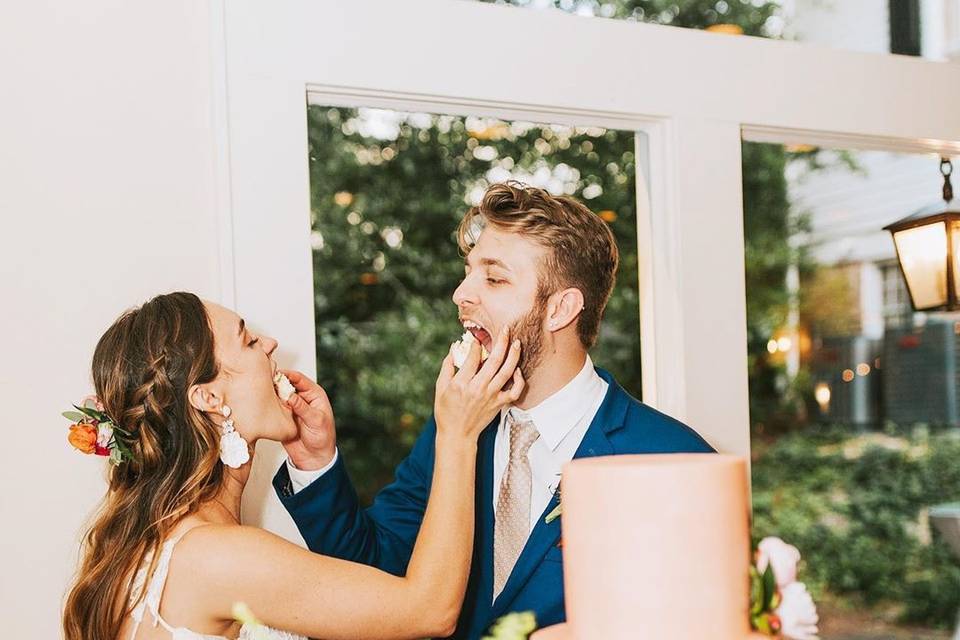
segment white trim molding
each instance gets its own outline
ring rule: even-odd
[[[748,456],[749,438],[741,170],[741,133],[753,140],[823,144],[833,141],[848,147],[947,151],[960,149],[960,89],[954,65],[897,56],[851,52],[795,43],[451,0],[292,0],[281,3],[233,0],[225,4],[229,188],[234,250],[236,305],[246,315],[275,327],[291,365],[315,374],[313,298],[306,112],[307,99],[333,104],[375,106],[632,129],[644,133],[648,164],[638,175],[638,225],[644,395],[653,405],[690,423],[721,450]]]

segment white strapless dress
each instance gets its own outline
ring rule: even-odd
[[[131,593],[132,601],[136,601],[146,586],[146,595],[132,611],[132,616],[135,622],[129,640],[134,640],[147,611],[151,614],[153,626],[160,625],[171,633],[171,640],[229,640],[224,637],[198,633],[183,627],[172,627],[159,615],[160,601],[167,576],[174,546],[186,532],[165,542],[162,546],[156,569],[148,584],[146,584],[146,572],[152,558],[149,554],[144,563],[135,576]],[[243,624],[237,640],[309,640],[303,636],[261,626],[252,627]]]

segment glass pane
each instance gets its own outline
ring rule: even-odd
[[[946,283],[946,268],[947,258],[946,229],[943,222],[897,232],[894,236],[899,256],[908,285],[917,309],[929,309],[945,305],[947,300]]]
[[[809,587],[820,613],[819,636],[825,640],[944,639],[960,605],[960,558],[932,523],[936,505],[960,501],[960,313],[913,313],[897,259],[893,237],[882,227],[940,200],[942,180],[937,156],[743,143],[743,179],[754,524],[754,537],[777,536],[798,548],[804,559],[797,577]],[[941,280],[946,270],[944,226],[938,230],[907,234],[904,242],[924,250],[920,260],[938,261]],[[931,242],[939,240],[939,256],[932,260]],[[930,284],[920,295],[944,294]]]
[[[952,222],[951,234],[953,258],[953,271],[955,295],[957,300],[960,300],[960,220]]]

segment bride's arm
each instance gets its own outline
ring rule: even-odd
[[[218,584],[204,591],[205,609],[227,618],[234,602],[244,601],[266,625],[293,632],[333,640],[341,638],[392,639],[450,635],[454,630],[464,596],[470,568],[474,521],[476,452],[478,434],[501,407],[516,400],[523,391],[523,381],[516,366],[519,356],[519,345],[507,348],[507,337],[503,336],[489,359],[478,372],[479,347],[475,347],[461,371],[455,375],[449,355],[438,381],[435,408],[437,419],[436,452],[431,492],[424,519],[405,577],[395,577],[374,568],[311,553],[268,532],[250,527],[204,527],[197,530],[191,543],[194,558],[206,539],[200,571]],[[515,382],[509,391],[501,391],[511,378]]]

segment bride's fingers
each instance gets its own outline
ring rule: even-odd
[[[456,369],[453,362],[452,346],[451,349],[443,360],[435,388],[440,389],[446,386],[456,373]]]
[[[510,347],[505,360],[502,365],[493,377],[491,381],[491,387],[497,390],[502,390],[516,370],[519,360],[521,352],[521,345],[519,339],[515,339]]]
[[[509,349],[509,330],[505,329],[498,335],[492,351],[478,373],[481,383],[485,383],[492,379],[499,369],[504,357],[507,353]]]
[[[497,397],[498,406],[506,406],[517,402],[522,395],[525,387],[525,381],[519,368],[515,368],[512,378],[513,383],[510,389],[499,393]]]
[[[481,357],[482,348],[479,342],[474,341],[471,344],[468,355],[459,371],[453,377],[464,383],[468,382],[477,372]]]

